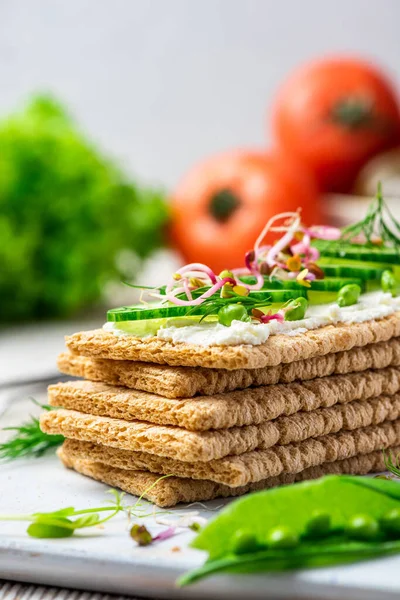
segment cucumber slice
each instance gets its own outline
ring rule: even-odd
[[[204,314],[208,307],[201,305],[196,307],[184,306],[179,306],[169,303],[164,304],[155,304],[126,306],[109,310],[107,313],[107,320],[111,322],[132,321],[154,319],[162,319],[180,317],[186,317],[190,310],[190,316],[195,316]],[[307,297],[307,289],[303,288],[300,290],[262,290],[255,292],[251,292],[249,296],[259,302],[265,302],[265,308],[272,303],[282,304],[300,296]],[[220,299],[218,292],[214,299]],[[230,303],[230,299],[226,299],[226,303]],[[238,297],[238,303],[241,299]]]
[[[307,298],[307,289],[303,286],[299,286],[298,288],[292,289],[263,289],[259,291],[255,292],[250,292],[249,297],[262,301],[266,298],[270,298],[270,302],[275,303],[283,303],[289,300],[295,299],[299,297]]]
[[[321,280],[315,280],[311,283],[311,287],[308,291],[331,292],[338,291],[344,286],[348,284],[358,284],[363,290],[365,287],[365,281],[360,278],[354,277],[327,277]]]
[[[306,288],[295,280],[282,280],[275,278],[270,279],[265,276],[265,285],[263,290],[276,290],[280,289],[285,290],[296,290],[300,292],[299,295],[303,295],[305,289],[308,293],[310,290],[317,291],[337,291],[346,284],[355,283],[362,287],[361,278],[353,274],[349,274],[348,276],[327,278],[320,280],[315,280],[311,282],[311,288]],[[245,276],[240,279],[246,283],[252,283],[256,280],[254,278]]]
[[[400,260],[400,252],[393,248],[352,244],[342,243],[344,244],[331,244],[319,241],[315,241],[314,245],[321,253],[323,257],[335,257],[346,258],[359,261],[368,261],[374,263],[382,263],[399,264]]]
[[[180,317],[186,317],[189,308],[185,306],[154,304],[145,305],[138,305],[126,306],[112,309],[107,312],[107,321],[115,322],[126,321],[146,320],[153,319],[162,319]],[[203,313],[199,312],[200,307],[194,307],[192,314],[193,316],[200,315]]]
[[[279,280],[275,280],[271,283],[268,278],[266,278],[264,287],[260,290],[250,292],[249,296],[255,299],[264,300],[268,297],[270,297],[271,302],[284,302],[289,299],[294,299],[300,296],[306,297],[306,288],[295,281],[282,282]],[[193,298],[197,298],[211,288],[207,287],[203,287],[192,291]],[[182,293],[177,296],[181,299],[186,299],[186,295]],[[251,277],[247,277],[250,283],[254,283],[255,279]],[[165,286],[160,289],[160,293],[165,295]],[[214,295],[216,299],[220,297],[219,291]],[[287,285],[279,285],[282,283]]]
[[[195,316],[171,318],[166,318],[150,319],[130,321],[123,321],[115,322],[114,326],[116,329],[128,334],[140,337],[151,335],[156,335],[157,331],[162,327],[183,327],[198,324],[202,317],[200,316]],[[217,316],[203,318],[203,322],[214,322],[218,321]]]
[[[362,266],[357,263],[351,264],[326,264],[322,259],[317,263],[323,270],[327,277],[344,278],[354,278],[365,281],[368,280],[375,280],[380,281],[382,275],[385,270],[393,270],[388,268]]]

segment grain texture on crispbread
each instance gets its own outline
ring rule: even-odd
[[[170,477],[158,481],[159,475],[144,471],[120,469],[100,462],[78,458],[68,452],[65,446],[58,450],[58,454],[65,466],[110,486],[116,487],[136,496],[141,496],[161,507],[171,507],[182,502],[187,502],[205,501],[220,497],[239,496],[249,492],[311,479],[315,479],[327,474],[355,474],[364,475],[370,472],[378,472],[384,470],[384,459],[381,450],[309,468],[295,474],[284,474],[241,487],[233,488],[213,482]],[[400,447],[393,447],[392,451],[396,454],[400,451]]]
[[[67,438],[89,441],[111,447],[149,453],[158,457],[174,458],[186,462],[206,462],[231,455],[238,455],[252,450],[270,448],[276,444],[286,444],[341,431],[350,431],[388,421],[396,421],[400,416],[400,395],[385,397],[326,408],[307,413],[299,413],[255,426],[203,432],[191,432],[175,427],[154,426],[140,422],[128,422],[123,420],[99,417],[64,409],[43,414],[41,421],[41,428],[49,434],[60,434]]]
[[[174,458],[185,461],[205,461],[230,454],[239,454],[258,447],[266,443],[271,446],[276,442],[279,435],[276,428],[272,422],[266,422],[257,426],[238,427],[223,430],[200,432],[191,432],[177,427],[154,425],[140,421],[128,421],[106,417],[100,417],[74,411],[61,409],[44,413],[41,418],[41,429],[50,434],[59,432],[67,438],[71,438],[97,442],[116,447],[138,451],[143,451],[162,456]]]
[[[344,459],[349,457],[400,444],[400,420],[358,429],[354,431],[347,431],[309,439],[296,443],[285,445],[278,445],[265,450],[253,450],[237,456],[230,456],[206,462],[187,462],[158,456],[144,452],[133,452],[104,446],[101,451],[110,458],[106,460],[111,462],[111,456],[121,461],[118,467],[125,465],[126,469],[148,470],[154,473],[173,474],[182,477],[211,480],[232,487],[236,487],[259,481],[268,477],[277,476],[283,473],[297,473],[309,467]],[[99,441],[95,446],[102,446]]]
[[[184,343],[173,343],[154,337],[140,339],[127,335],[118,335],[102,330],[82,332],[66,337],[66,343],[69,350],[74,353],[86,356],[111,359],[140,361],[178,366],[195,366],[233,370],[263,368],[329,354],[388,340],[400,336],[400,314],[396,313],[382,319],[359,323],[330,325],[295,336],[283,335],[273,335],[263,344],[256,346],[245,345],[231,346],[200,346]]]
[[[381,370],[319,378],[301,383],[280,384],[247,389],[224,394],[184,399],[170,399],[145,392],[110,386],[99,382],[79,381],[60,383],[49,387],[49,401],[51,405],[95,415],[127,420],[141,420],[163,425],[172,425],[195,431],[226,428],[237,426],[252,425],[277,418],[282,415],[290,415],[300,411],[312,411],[318,408],[347,403],[356,400],[365,400],[383,395],[392,395],[400,391],[400,368],[389,367]]]
[[[91,358],[65,352],[59,355],[57,364],[61,372],[94,381],[100,381],[108,384],[146,391],[170,398],[182,398],[200,395],[212,395],[249,387],[270,385],[278,383],[288,383],[298,380],[307,380],[337,374],[343,374],[400,365],[400,338],[392,338],[386,342],[376,343],[346,351],[261,369],[240,369],[233,371],[222,369],[210,369],[199,367],[176,367],[124,360],[101,359]]]

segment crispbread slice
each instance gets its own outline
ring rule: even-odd
[[[158,455],[190,461],[205,461],[230,454],[239,454],[258,447],[264,443],[271,445],[275,444],[279,435],[273,422],[266,422],[257,426],[238,427],[222,430],[202,432],[190,432],[177,427],[155,425],[140,421],[128,421],[104,417],[100,417],[69,410],[60,409],[42,414],[40,422],[42,430],[50,434],[61,433],[64,437],[96,442],[116,447],[147,452]]]
[[[343,374],[400,365],[400,338],[393,338],[385,342],[375,343],[345,351],[266,368],[256,369],[240,369],[233,371],[222,369],[210,369],[199,367],[177,367],[125,360],[99,359],[86,357],[65,352],[58,356],[58,366],[61,372],[95,381],[151,392],[170,398],[181,398],[222,393],[252,386],[261,386],[279,383],[288,383],[297,380],[307,380],[337,374]]]
[[[116,335],[103,329],[77,333],[66,338],[67,347],[71,352],[85,356],[121,360],[130,360],[181,366],[195,366],[233,370],[262,368],[347,350],[373,343],[385,341],[400,336],[400,312],[384,318],[360,323],[330,325],[298,335],[273,335],[263,344],[256,346],[245,345],[229,346],[201,346],[184,343],[173,343],[154,337],[140,339],[129,335]]]
[[[122,469],[91,460],[79,458],[68,451],[68,442],[58,450],[58,454],[65,466],[110,486],[117,487],[136,496],[141,496],[161,507],[171,507],[182,502],[188,502],[205,501],[220,497],[239,496],[249,492],[311,479],[315,479],[327,474],[355,474],[364,475],[371,472],[379,472],[385,469],[383,454],[380,450],[365,454],[308,468],[296,474],[284,474],[240,487],[233,488],[213,482],[179,478],[175,476],[161,479],[159,475],[150,473],[146,471]],[[390,448],[395,455],[400,452],[400,446]]]
[[[310,466],[341,459],[358,454],[364,454],[374,450],[400,444],[400,420],[348,431],[344,431],[285,445],[276,445],[272,448],[254,450],[238,455],[233,455],[213,460],[188,462],[186,456],[182,459],[169,458],[142,451],[128,451],[120,446],[108,445],[110,449],[119,449],[114,454],[127,461],[126,468],[144,469],[158,473],[172,474],[195,479],[207,479],[235,487],[284,473],[298,472]],[[85,436],[81,429],[77,435],[75,431],[65,437],[84,441],[90,440],[90,436]],[[53,428],[45,427],[46,431],[61,433],[67,428]],[[103,444],[101,438],[94,441],[98,446]]]
[[[163,425],[172,425],[195,431],[226,428],[237,426],[252,425],[277,418],[282,415],[290,415],[300,411],[311,411],[321,407],[330,407],[337,403],[343,404],[356,400],[364,400],[383,395],[392,395],[400,391],[400,368],[389,367],[378,371],[368,371],[346,375],[335,375],[301,383],[280,384],[249,389],[223,394],[184,399],[169,399],[145,392],[110,386],[102,383],[86,381],[79,381],[60,383],[49,387],[49,401],[51,405],[95,415],[127,420],[141,420]]]

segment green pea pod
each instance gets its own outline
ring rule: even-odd
[[[388,540],[383,529],[377,538],[371,535],[368,541],[356,541],[347,535],[346,530],[353,517],[367,514],[364,524],[368,521],[370,530],[372,521],[385,522],[393,509],[400,509],[400,483],[389,480],[350,476],[336,476],[332,475],[313,481],[309,481],[255,493],[231,503],[199,533],[192,544],[193,548],[208,551],[209,559],[204,567],[184,577],[180,582],[184,584],[213,572],[224,571],[244,572],[281,570],[307,566],[330,565],[354,561],[400,551],[400,540]],[[293,540],[298,537],[299,543],[279,550],[270,543],[271,531],[278,528],[289,530]],[[235,554],[235,534],[240,529],[245,530],[248,536],[253,536],[252,548],[261,548],[256,552]],[[313,527],[314,532],[318,514],[324,529],[321,537],[309,538],[311,520]]]
[[[208,561],[201,567],[183,575],[178,581],[179,587],[191,584],[205,577],[220,573],[248,573],[289,571],[287,570],[321,567],[350,563],[393,554],[400,553],[400,540],[370,543],[356,542],[334,542],[326,545],[316,544],[309,544],[289,550],[275,551],[266,550],[250,554],[237,556],[231,555],[219,559]]]

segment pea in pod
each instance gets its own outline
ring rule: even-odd
[[[208,552],[209,558],[203,566],[183,576],[179,581],[179,585],[185,585],[215,573],[224,572],[234,573],[269,572],[349,563],[400,552],[400,483],[390,480],[342,475],[338,476],[326,476],[318,480],[304,482],[255,493],[231,503],[203,528],[192,544],[194,548]],[[245,531],[241,548],[242,552],[234,552],[236,532],[239,528]]]

